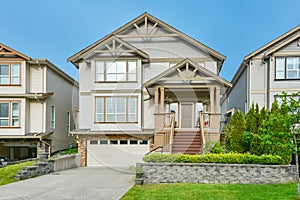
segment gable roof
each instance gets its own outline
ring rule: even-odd
[[[106,47],[108,51],[106,52],[113,52],[117,53],[119,50],[121,53],[121,48],[124,47],[125,47],[135,53],[146,59],[150,58],[149,57],[149,55],[125,41],[115,36],[112,36],[108,38],[101,42],[96,45],[93,46],[90,50],[85,52],[81,54],[81,58],[83,58],[92,52],[101,47]],[[106,44],[110,43],[111,42],[113,43],[112,47],[111,47]],[[116,43],[119,43],[119,45],[116,45]],[[101,52],[104,53],[105,53],[105,51]]]
[[[201,66],[197,63],[192,60],[187,58],[181,61],[174,66],[170,68],[164,72],[159,75],[156,76],[145,83],[144,84],[145,87],[148,87],[154,84],[159,81],[163,78],[168,76],[175,72],[180,68],[187,65],[187,64],[192,66],[198,70],[200,72],[212,78],[212,80],[214,80],[220,83],[226,85],[224,86],[231,87],[232,85],[232,84],[219,76],[218,76],[209,70]],[[182,80],[187,80],[183,78],[182,78]],[[203,76],[202,79],[205,79]]]
[[[31,60],[31,58],[11,48],[1,43],[0,44],[0,58],[14,58],[18,57],[28,61],[29,60]]]
[[[300,35],[300,25],[297,26],[291,30],[276,38],[265,45],[256,50],[249,54],[243,59],[246,60],[264,51],[273,46],[275,46],[275,44],[281,42],[279,41],[283,41],[280,45],[280,48],[287,44],[291,42],[291,40],[297,39]],[[273,49],[267,53],[269,54],[279,49],[279,48],[275,47],[277,48]],[[291,36],[296,33],[298,33],[294,36],[292,37]],[[288,40],[284,41],[283,40],[287,39]],[[290,40],[289,37],[291,37],[291,38]]]
[[[80,51],[67,59],[68,62],[72,62],[76,67],[76,62],[77,62],[81,59],[83,55],[92,50],[96,46],[101,43],[105,40],[110,37],[118,34],[132,26],[135,26],[137,22],[145,18],[145,19],[149,19],[155,22],[161,26],[167,29],[177,35],[180,36],[186,41],[192,44],[197,47],[202,49],[206,51],[211,55],[215,57],[221,61],[222,64],[226,58],[224,55],[212,49],[200,42],[194,39],[180,31],[153,16],[146,12],[132,20],[106,36],[92,44],[85,48]],[[221,70],[221,66],[219,70],[220,71]]]

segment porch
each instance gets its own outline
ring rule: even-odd
[[[154,115],[155,129],[155,133],[149,148],[151,148],[153,152],[158,150],[170,153],[175,153],[200,154],[204,152],[204,148],[207,142],[219,141],[220,133],[220,87],[216,86],[196,86],[190,85],[187,87],[182,86],[180,87],[172,87],[158,86],[154,88],[154,98],[155,110]]]

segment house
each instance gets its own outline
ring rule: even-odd
[[[222,114],[229,118],[236,109],[241,110],[244,114],[247,113],[252,103],[258,104],[260,108],[264,107],[270,110],[274,100],[284,92],[291,94],[300,91],[300,25],[277,38],[251,53],[244,58],[232,80],[233,87],[229,88],[228,89],[222,100]]]
[[[71,132],[78,138],[82,166],[102,166],[133,165],[137,162],[141,162],[144,154],[155,150],[173,153],[179,152],[195,154],[202,152],[205,141],[215,141],[219,139],[220,133],[220,97],[231,84],[219,76],[224,61],[226,57],[153,16],[148,13],[144,13],[136,18],[70,57],[68,61],[74,64],[79,70],[79,97],[80,95],[79,129]]]
[[[37,157],[37,154],[42,151],[54,152],[63,149],[68,148],[70,144],[76,145],[76,140],[67,134],[74,128],[74,117],[78,111],[78,83],[46,59],[33,59],[3,44],[0,44],[0,155],[15,160]]]

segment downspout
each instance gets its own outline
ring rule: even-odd
[[[247,102],[245,102],[245,103],[247,107],[246,109],[245,107],[245,115],[248,112],[250,103],[251,103],[250,101],[250,97],[251,93],[250,95],[251,84],[250,86],[251,82],[251,72],[250,70],[251,60],[249,60],[249,64],[246,64],[248,63],[244,60],[243,59],[243,64],[245,64],[247,72]]]
[[[148,98],[144,99],[144,101],[147,101],[153,98],[153,95],[151,95],[147,87],[145,87],[146,90],[149,96]]]

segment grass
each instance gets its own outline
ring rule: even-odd
[[[204,200],[267,200],[279,200],[296,200],[296,183],[276,184],[266,184],[262,185],[246,184],[203,184],[181,183],[176,183],[174,184],[159,184],[151,185],[153,184],[132,187],[120,200],[148,200],[152,199],[173,200],[191,199]]]
[[[16,175],[20,169],[21,171],[22,169],[22,167],[25,166],[33,166],[35,161],[27,161],[29,162],[25,162],[17,164],[11,165],[1,168],[0,169],[0,186],[3,185],[15,182],[17,181],[14,179],[14,175]]]

